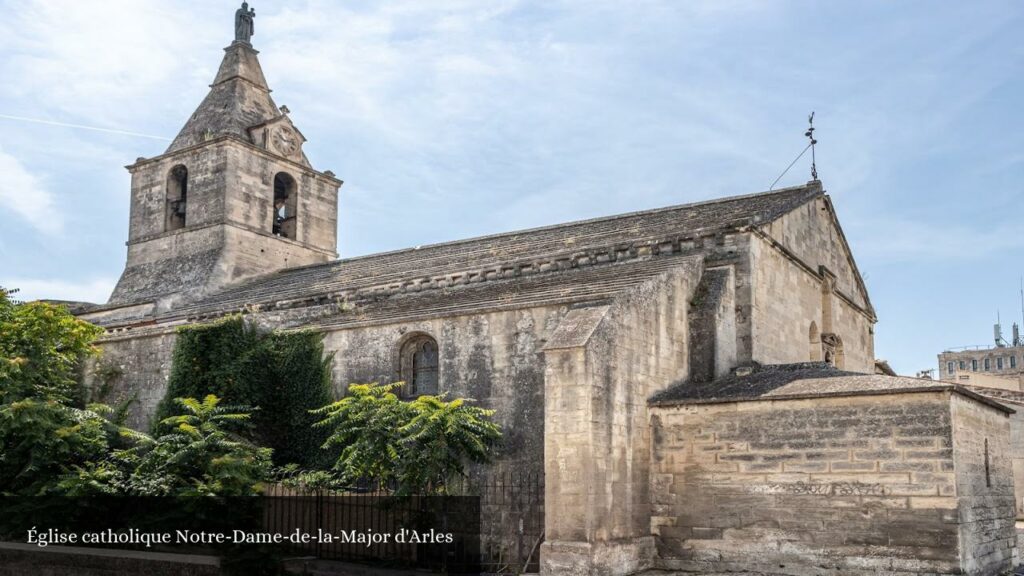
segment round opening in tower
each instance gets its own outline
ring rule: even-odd
[[[272,229],[272,233],[279,236],[292,239],[296,238],[297,183],[292,176],[284,172],[278,172],[274,178],[274,207]]]

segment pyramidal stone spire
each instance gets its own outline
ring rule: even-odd
[[[247,280],[293,267],[324,263],[337,258],[337,212],[339,181],[332,172],[314,170],[303,150],[306,139],[291,120],[289,108],[275,105],[252,43],[254,11],[244,2],[235,14],[234,41],[227,47],[208,93],[164,154],[153,158],[141,158],[127,168],[132,178],[127,262],[109,303],[147,306],[163,312]]]
[[[249,128],[266,123],[282,115],[271,97],[269,88],[258,59],[258,51],[251,46],[250,41],[253,14],[245,3],[236,16],[236,40],[227,48],[209,93],[192,115],[168,148],[165,153],[175,152],[221,136],[229,135],[250,141]]]

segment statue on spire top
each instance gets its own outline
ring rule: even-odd
[[[236,10],[235,19],[235,41],[238,42],[250,43],[250,39],[254,33],[254,27],[255,9],[249,9],[247,2],[242,2],[241,8]]]

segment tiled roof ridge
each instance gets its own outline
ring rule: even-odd
[[[279,300],[273,303],[272,309],[301,307],[298,303],[317,303],[337,296],[352,297],[372,297],[404,292],[416,292],[423,289],[438,288],[552,271],[561,271],[594,265],[620,263],[640,258],[687,253],[713,243],[724,242],[723,230],[715,229],[704,233],[673,234],[645,237],[631,240],[586,246],[537,256],[487,262],[475,266],[454,268],[443,272],[421,276],[405,276],[400,279],[323,291],[298,298]],[[228,296],[265,283],[271,279],[326,267],[348,260],[286,269],[271,275],[257,277],[166,314],[160,318],[178,317],[193,309],[216,303],[219,297]],[[125,305],[97,305],[92,311],[120,308]],[[248,304],[262,304],[257,301]]]
[[[582,269],[595,266],[620,264],[651,259],[658,256],[686,256],[701,248],[707,238],[717,241],[718,234],[695,239],[682,239],[636,244],[619,243],[593,249],[555,254],[544,258],[529,258],[479,268],[454,270],[443,273],[359,286],[345,287],[304,294],[300,297],[275,300],[267,298],[259,302],[251,301],[244,302],[224,300],[227,309],[193,316],[190,311],[217,305],[216,295],[207,300],[161,316],[160,320],[185,317],[191,320],[205,320],[257,306],[261,311],[293,309],[334,302],[352,303],[404,293],[415,293],[437,289],[444,289],[485,282]],[[258,281],[249,285],[259,285]]]
[[[1013,390],[1001,388],[996,388],[974,384],[956,382],[955,384],[972,390],[981,395],[1017,404],[1024,404],[1024,391],[1018,390]]]
[[[505,260],[497,258],[417,277],[406,276],[382,282],[342,289],[343,293],[391,294],[397,291],[428,289],[438,282],[443,287],[453,284],[445,278],[465,278],[467,283],[505,277],[518,274],[520,269],[546,271],[555,268],[561,269],[626,260],[634,258],[679,252],[701,247],[707,243],[705,239],[718,239],[726,229],[739,230],[746,226],[764,224],[820,193],[820,188],[812,186],[790,187],[768,193],[758,193],[585,220],[430,245],[287,269],[270,276],[256,278],[244,284],[226,290],[185,309],[216,302],[219,296],[229,296],[276,278],[301,276],[306,273],[316,273],[326,269],[370,261],[387,256],[417,253],[427,250],[467,244],[478,244],[490,239],[529,234],[566,227],[654,214],[754,197],[771,195],[803,189],[808,191],[775,211],[767,220],[752,223],[748,217],[742,225],[732,221],[730,226],[715,226],[665,234],[635,237],[628,240],[576,246],[563,250]],[[310,297],[304,296],[299,300],[308,301]]]
[[[590,218],[478,236],[434,243],[430,244],[344,258],[329,262],[289,268],[285,272],[307,269],[328,267],[388,256],[417,252],[431,249],[475,243],[489,240],[553,230],[566,227],[612,221],[640,216],[651,215],[759,197],[772,196],[790,193],[803,189],[808,193],[800,196],[773,215],[770,219],[756,222],[757,225],[765,224],[777,218],[792,208],[803,203],[809,198],[824,193],[818,185],[806,184],[772,190],[705,200],[668,206]]]

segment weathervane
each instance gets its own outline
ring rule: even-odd
[[[812,162],[811,171],[812,181],[818,181],[816,166],[815,146],[817,142],[813,135],[815,130],[813,125],[814,113],[813,110],[808,118],[809,127],[804,135],[809,139],[809,143],[803,150],[775,180],[769,188],[769,191],[774,190],[775,186],[783,177],[803,156],[809,148],[812,152]]]
[[[809,127],[805,134],[805,136],[809,138],[810,142],[809,146],[810,146],[812,153],[812,162],[811,171],[812,181],[818,180],[818,177],[816,167],[815,146],[817,142],[813,134],[815,130],[814,125],[813,127],[814,112],[812,111],[808,119]]]

